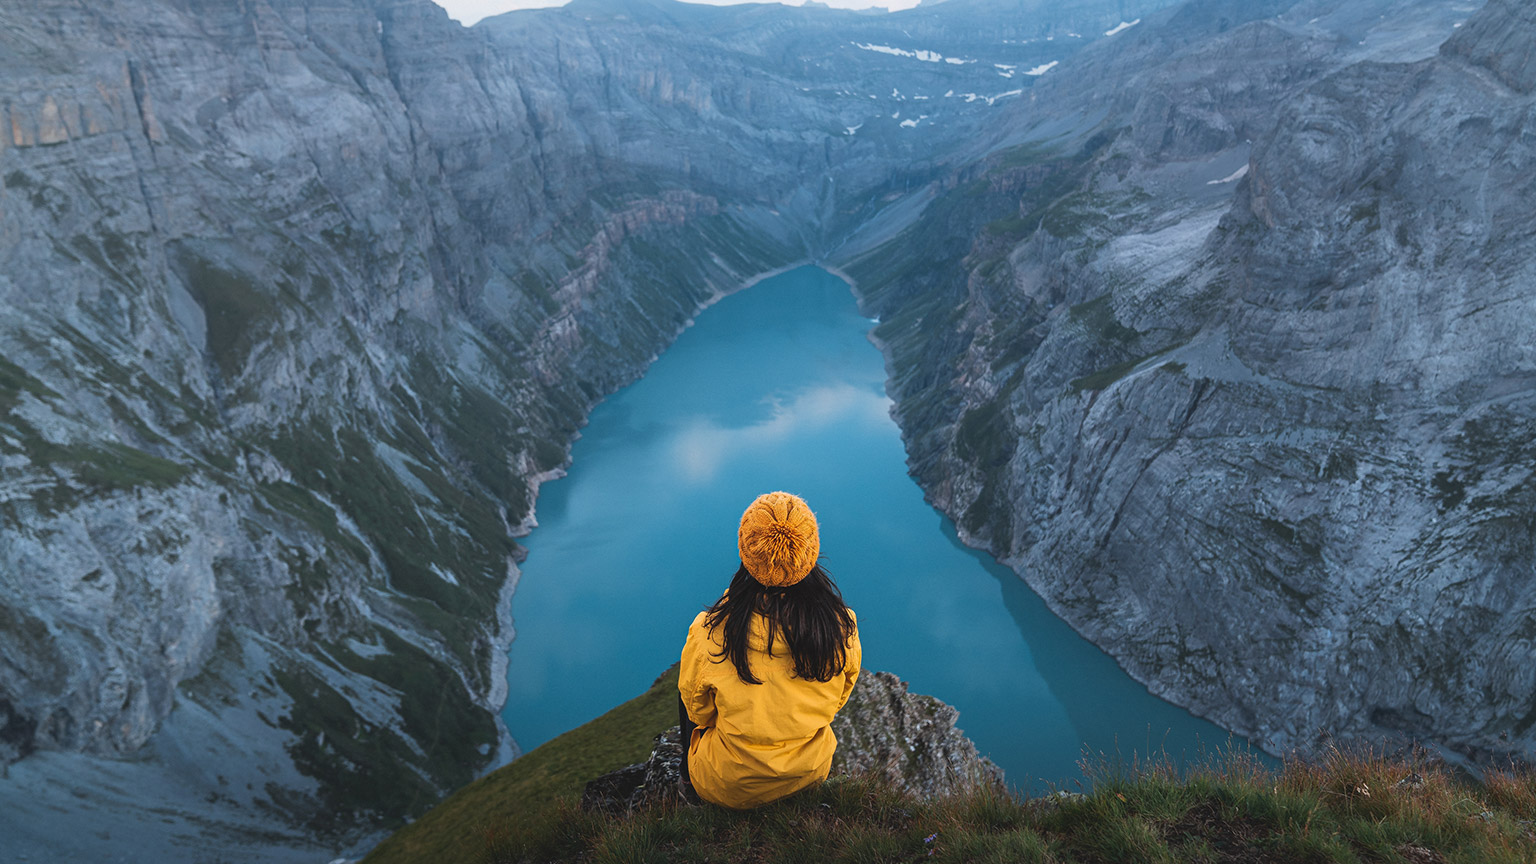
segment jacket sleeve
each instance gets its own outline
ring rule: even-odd
[[[845,664],[843,672],[844,680],[843,687],[837,710],[841,710],[848,700],[860,674],[862,661],[862,651],[857,629],[857,621],[855,616],[853,633],[849,637],[846,649]]]
[[[713,727],[717,724],[714,684],[708,683],[706,673],[710,664],[713,645],[704,622],[705,613],[700,612],[691,626],[681,656],[679,674],[679,690],[682,701],[690,720],[700,727]]]

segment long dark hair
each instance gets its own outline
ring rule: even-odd
[[[771,658],[776,637],[781,634],[794,660],[796,677],[824,682],[841,673],[846,663],[846,643],[854,628],[853,618],[838,589],[825,570],[817,563],[807,576],[793,586],[772,589],[757,581],[743,565],[736,572],[726,594],[707,610],[706,624],[712,631],[717,627],[724,627],[724,648],[717,656],[732,661],[741,680],[749,685],[762,683],[750,670],[748,647],[753,613],[762,614],[768,623],[767,650]]]

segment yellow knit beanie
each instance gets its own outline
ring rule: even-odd
[[[738,540],[741,561],[755,579],[767,587],[788,587],[801,581],[815,566],[819,553],[819,539],[817,523],[814,515],[804,500],[790,493],[775,491],[760,496],[744,511],[740,524]]]

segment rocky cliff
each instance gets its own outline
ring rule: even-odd
[[[1005,559],[1063,616],[1158,693],[1247,736],[1272,752],[1311,751],[1321,734],[1362,741],[1415,738],[1479,764],[1536,754],[1536,605],[1531,434],[1536,417],[1536,359],[1525,334],[1535,317],[1529,127],[1536,29],[1526,4],[1495,0],[1479,11],[1462,3],[1252,4],[1209,0],[1152,15],[1118,52],[1097,45],[996,131],[999,151],[954,173],[916,228],[878,255],[850,255],[888,353],[914,474],[969,538]]]
[[[1359,0],[1005,2],[961,0],[887,16],[805,9],[594,0],[460,28],[427,0],[46,0],[0,9],[0,717],[4,835],[24,854],[106,859],[126,846],[149,858],[307,859],[418,812],[511,751],[497,720],[520,534],[590,405],[637,375],[703,305],[757,272],[818,255],[847,264],[879,326],[915,476],[969,538],[1005,558],[1066,618],[1157,691],[1277,751],[1308,747],[1316,735],[1420,737],[1479,762],[1536,748],[1532,492],[1530,136],[1533,14],[1514,0]]]
[[[595,401],[635,377],[705,303],[757,272],[819,253],[984,146],[977,137],[1042,76],[1028,73],[1072,55],[1121,22],[1167,4],[1126,0],[1001,6],[967,0],[889,18],[818,10],[589,2],[460,28],[427,0],[48,0],[0,9],[0,459],[0,760],[9,764],[2,820],[11,848],[50,857],[108,857],[127,845],[146,857],[306,858],[411,815],[505,756],[512,745],[497,724],[520,533],[531,525],[537,484],[564,464],[565,445]]]

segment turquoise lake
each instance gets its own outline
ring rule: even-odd
[[[859,618],[865,669],[892,671],[916,692],[935,695],[960,710],[959,725],[1020,789],[1075,785],[1083,752],[1188,756],[1241,743],[1219,728],[1155,697],[1065,624],[1012,572],[959,542],[950,521],[928,505],[906,470],[899,430],[889,415],[882,356],[865,336],[874,323],[860,315],[847,284],[825,271],[807,266],[763,281],[708,308],[640,380],[598,406],[574,449],[570,476],[544,484],[512,608],[517,635],[510,652],[506,725],[525,752],[644,691],[678,656],[692,616],[718,598],[738,566],[736,530],[742,509],[759,493],[781,489],[802,495],[818,515],[823,561]]]

